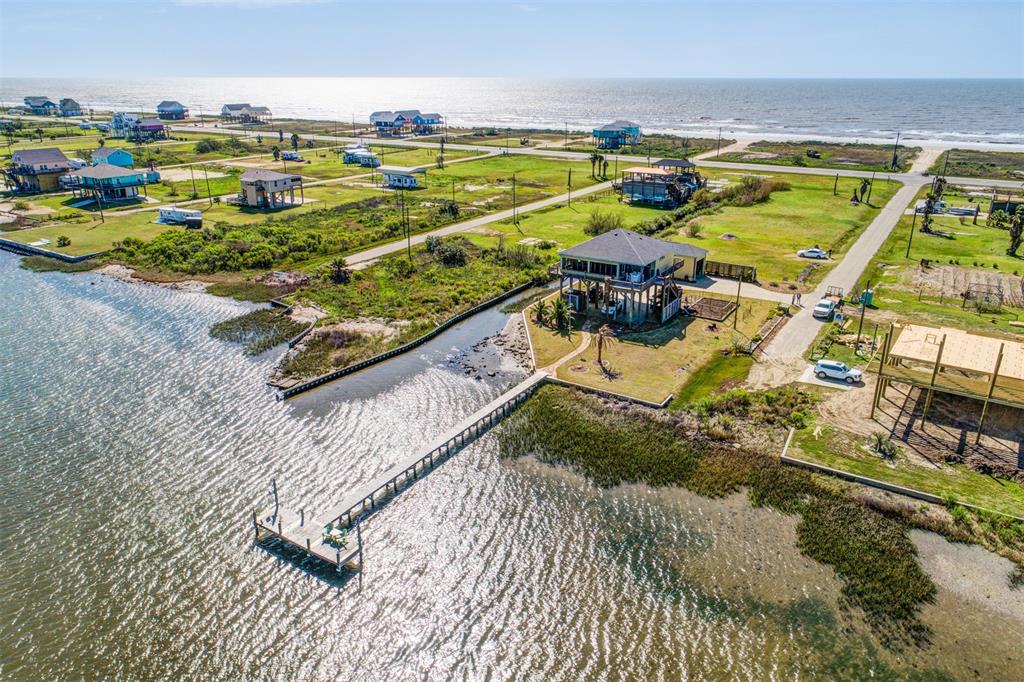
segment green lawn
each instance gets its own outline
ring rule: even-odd
[[[678,409],[716,393],[733,388],[745,381],[754,362],[752,356],[744,354],[717,354],[703,366],[690,374],[670,406],[670,409]]]
[[[508,129],[483,127],[474,129],[448,129],[448,140],[453,143],[478,145],[504,148],[507,144],[510,148],[533,147],[545,145],[559,145],[565,140],[565,131],[522,129]],[[579,131],[568,131],[569,140],[585,135]]]
[[[731,318],[712,327],[710,322],[702,319],[678,316],[666,324],[649,331],[624,333],[604,348],[602,354],[606,369],[597,365],[596,340],[578,356],[558,367],[557,376],[561,379],[635,397],[652,402],[660,402],[670,395],[675,395],[693,374],[700,371],[716,353],[732,347],[734,343],[746,343],[758,330],[774,307],[774,303],[742,298],[738,326],[734,329]]]
[[[596,148],[592,142],[569,144],[568,150],[589,153],[595,152],[608,155],[650,156],[652,161],[662,158],[688,158],[717,148],[720,141],[716,138],[689,137],[661,134],[644,135],[642,141],[636,145],[627,146],[612,150],[601,150]],[[721,139],[721,147],[733,144],[736,140],[728,139]]]
[[[974,226],[972,218],[936,217],[932,227],[950,234],[950,239],[913,230],[910,257],[906,258],[907,246],[914,220],[912,216],[904,215],[860,279],[857,289],[870,285],[875,289],[874,304],[876,309],[869,314],[870,318],[885,322],[894,318],[934,325],[946,325],[967,329],[1017,335],[1023,330],[1010,324],[1024,318],[1024,309],[1005,307],[1002,313],[978,313],[962,306],[961,294],[965,289],[967,280],[993,280],[1002,276],[1024,273],[1024,259],[1008,256],[1005,252],[1008,242],[1008,231],[986,227],[982,219]],[[1004,291],[1012,292],[1020,279],[1004,279]],[[919,228],[921,221],[920,215],[915,222]],[[923,268],[922,258],[930,263]]]
[[[759,141],[751,144],[744,150],[721,154],[716,160],[723,161],[819,168],[835,168],[886,172],[892,170],[893,145],[886,145],[855,143],[828,143],[816,141],[798,142],[783,142]],[[897,171],[906,172],[921,151],[920,147],[907,147],[900,145],[897,151],[898,159]],[[819,158],[808,157],[808,152],[817,153]]]
[[[1024,486],[975,472],[961,465],[944,464],[939,468],[920,466],[909,461],[904,454],[890,464],[861,447],[868,439],[822,424],[822,430],[816,438],[812,427],[796,432],[790,451],[791,456],[860,475],[944,497],[950,494],[960,501],[1019,516],[1024,516]]]
[[[806,282],[807,287],[815,285],[836,261],[810,261],[796,257],[796,251],[816,245],[834,250],[834,258],[838,259],[899,187],[899,183],[876,180],[870,206],[849,204],[849,196],[860,180],[840,178],[838,194],[833,196],[833,178],[788,174],[775,176],[790,184],[790,190],[774,192],[767,202],[743,207],[725,207],[717,213],[699,218],[700,234],[691,238],[682,227],[669,238],[695,244],[708,250],[710,259],[756,266],[761,284],[793,282],[809,264],[817,266]],[[593,212],[598,211],[620,215],[626,228],[665,214],[663,210],[620,203],[612,192],[582,199],[570,207],[562,206],[522,215],[517,226],[508,221],[488,224],[472,238],[484,241],[502,233],[506,240],[545,240],[555,242],[559,248],[567,248],[588,238],[583,230]],[[743,174],[711,171],[709,177],[737,182]],[[722,239],[723,234],[733,235],[734,239]]]

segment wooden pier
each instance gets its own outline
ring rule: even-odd
[[[487,432],[524,402],[548,376],[542,372],[536,372],[527,379],[509,390],[458,424],[445,436],[435,441],[425,450],[391,468],[373,481],[345,496],[340,503],[313,519],[302,511],[297,513],[283,510],[278,504],[262,512],[253,512],[252,520],[257,543],[273,538],[285,542],[293,548],[333,566],[340,572],[344,567],[361,568],[361,548],[358,524],[404,490],[470,443]],[[326,542],[325,531],[328,525],[351,531],[344,547],[339,549]]]

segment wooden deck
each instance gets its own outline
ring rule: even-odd
[[[358,533],[350,533],[346,547],[337,549],[326,542],[323,533],[327,525],[357,530],[357,524],[467,445],[488,431],[528,398],[548,376],[542,372],[535,373],[463,420],[445,435],[431,443],[426,449],[389,469],[374,480],[344,496],[341,501],[315,518],[273,507],[261,512],[253,512],[253,524],[257,543],[261,543],[271,538],[282,541],[308,555],[337,568],[339,572],[346,566],[358,569],[361,557]]]

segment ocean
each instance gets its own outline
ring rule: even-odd
[[[278,118],[365,120],[374,110],[415,108],[443,113],[451,125],[587,129],[622,117],[639,122],[646,131],[698,136],[756,137],[768,139],[815,138],[826,140],[892,141],[898,131],[905,141],[939,141],[973,145],[1024,144],[1024,80],[676,79],[595,79],[545,80],[466,78],[169,78],[134,80],[0,78],[0,103],[11,106],[30,94],[74,98],[85,107],[101,110],[153,110],[161,99],[179,100],[194,112],[215,113],[228,101],[269,106]]]

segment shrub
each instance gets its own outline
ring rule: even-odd
[[[71,243],[71,239],[64,235],[59,235],[56,240],[56,246],[59,248],[68,247]]]
[[[202,154],[220,151],[222,148],[222,144],[219,140],[211,139],[201,139],[195,144],[194,149],[195,153]]]
[[[449,240],[450,241],[444,241],[435,248],[434,254],[443,265],[447,267],[457,267],[464,266],[468,259],[468,253],[463,245]]]
[[[426,251],[429,253],[435,253],[437,249],[442,243],[442,238],[435,235],[431,235],[426,237],[425,244]]]
[[[585,234],[592,236],[596,236],[623,227],[623,223],[621,215],[602,211],[599,209],[595,209],[590,214],[584,229]]]
[[[883,432],[873,432],[871,442],[874,452],[884,459],[889,460],[895,459],[898,454],[898,446],[890,440],[887,434]]]

